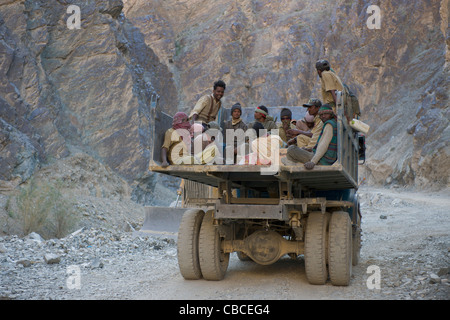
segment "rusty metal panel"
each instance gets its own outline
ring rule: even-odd
[[[268,219],[287,220],[287,214],[283,211],[284,206],[280,205],[249,205],[247,204],[243,205],[235,204],[230,205],[224,204],[217,202],[215,208],[215,218],[220,219],[230,219],[234,218],[245,219]]]

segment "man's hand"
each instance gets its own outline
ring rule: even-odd
[[[292,136],[296,136],[302,133],[302,131],[297,129],[288,129],[286,132],[287,134]]]
[[[193,114],[191,120],[191,125],[192,125],[196,122],[198,118],[198,114]]]
[[[292,145],[297,143],[297,138],[295,137],[291,139],[287,142],[288,145]]]
[[[315,164],[314,162],[308,161],[310,162],[306,162],[304,165],[305,168],[309,170],[312,170],[314,168]]]

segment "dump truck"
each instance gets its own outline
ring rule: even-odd
[[[157,103],[151,103],[153,138],[153,147],[149,170],[156,173],[182,178],[181,208],[151,208],[150,219],[164,219],[164,215],[180,215],[177,236],[178,262],[181,275],[186,279],[222,280],[226,274],[231,253],[235,252],[240,260],[248,260],[263,265],[273,264],[286,255],[295,258],[303,254],[307,280],[312,284],[324,284],[329,280],[333,285],[346,286],[350,283],[352,267],[358,263],[361,244],[361,215],[358,197],[358,164],[364,156],[361,136],[349,126],[343,114],[342,98],[339,93],[337,108],[338,158],[334,164],[327,166],[317,165],[311,170],[306,169],[303,164],[287,165],[280,163],[275,172],[261,174],[263,169],[269,165],[233,164],[179,165],[161,166],[161,148],[165,131],[172,126],[172,117],[159,108]],[[230,114],[230,109],[223,109],[219,117],[222,124]],[[290,107],[294,115],[307,112],[304,107]],[[275,109],[268,108],[271,115]]]

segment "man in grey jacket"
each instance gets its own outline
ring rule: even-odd
[[[236,130],[241,129],[245,132],[247,130],[247,126],[241,118],[242,113],[242,109],[240,103],[237,103],[232,106],[231,111],[231,116],[232,116],[231,120],[227,121],[224,126],[224,135],[225,151],[225,155],[228,155],[229,149],[233,148],[234,162],[235,164],[237,160],[238,150],[238,142],[235,136]],[[229,135],[234,139],[234,143],[230,141],[227,145],[227,134],[228,130],[232,130]],[[244,140],[243,144],[247,146],[246,149],[248,149],[248,144],[247,145]]]

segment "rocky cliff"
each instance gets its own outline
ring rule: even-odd
[[[130,182],[145,178],[149,157],[149,144],[151,140],[149,121],[149,102],[152,95],[158,93],[161,103],[176,106],[177,96],[171,75],[152,50],[145,45],[141,32],[122,15],[123,2],[119,1],[84,1],[80,7],[81,29],[69,29],[67,22],[71,16],[69,6],[77,1],[33,1],[3,1],[0,6],[0,118],[1,180],[21,182],[27,180],[38,166],[69,155],[71,146],[77,146],[104,163]]]
[[[369,183],[411,185],[440,188],[448,186],[449,130],[449,59],[448,0],[410,1],[388,1],[308,0],[301,1],[235,0],[210,1],[204,0],[112,0],[90,1],[45,1],[1,0],[0,8],[0,180],[21,182],[29,178],[40,164],[68,156],[72,146],[76,146],[108,166],[130,182],[143,180],[143,185],[154,185],[154,179],[146,173],[151,139],[148,106],[152,94],[160,95],[160,105],[170,113],[180,110],[189,111],[201,95],[210,91],[214,81],[220,78],[228,82],[224,103],[227,107],[238,101],[245,107],[252,108],[258,105],[300,105],[311,97],[320,97],[320,82],[314,68],[316,59],[327,58],[341,78],[358,94],[362,108],[362,120],[372,126],[367,139],[368,159],[361,173]],[[67,10],[70,4],[80,5],[81,29],[69,29],[66,24],[71,15]],[[372,15],[366,11],[369,5],[379,5],[381,18],[380,29],[369,29],[366,22]]]

